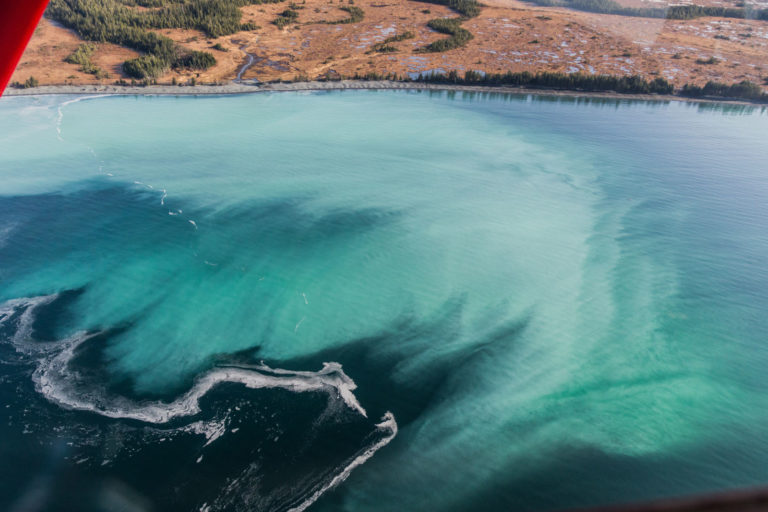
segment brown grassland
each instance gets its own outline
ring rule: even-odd
[[[464,47],[437,53],[419,52],[426,44],[447,37],[427,27],[429,19],[458,16],[445,6],[410,0],[354,0],[354,6],[364,10],[364,19],[356,23],[338,24],[326,23],[350,16],[339,7],[348,6],[348,0],[299,0],[297,21],[280,28],[272,22],[290,5],[286,2],[242,7],[242,22],[255,24],[260,28],[213,39],[198,31],[177,29],[156,31],[189,49],[209,51],[218,63],[205,71],[172,70],[157,79],[158,83],[185,83],[194,77],[197,83],[219,83],[234,80],[245,64],[253,59],[241,78],[263,81],[309,79],[371,73],[406,76],[429,71],[478,70],[486,72],[533,71],[581,72],[585,74],[642,75],[649,79],[664,77],[678,87],[686,83],[703,84],[709,80],[731,83],[748,80],[765,86],[768,77],[768,21],[709,17],[690,20],[671,20],[586,13],[559,7],[541,7],[515,0],[484,0],[480,15],[462,23],[475,37]],[[111,84],[125,76],[120,65],[126,60],[138,56],[136,51],[107,43],[97,43],[90,60],[110,76],[97,76],[80,71],[80,66],[64,61],[82,42],[73,32],[45,18],[40,23],[11,80],[21,82],[33,75],[41,85],[62,84]],[[389,44],[389,52],[374,52],[372,47],[386,38],[411,31],[413,37]],[[646,0],[623,0],[621,4],[632,6],[660,5]],[[712,0],[707,5],[733,5]]]

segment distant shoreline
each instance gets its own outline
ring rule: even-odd
[[[183,96],[246,94],[270,92],[297,91],[354,90],[426,90],[547,96],[595,98],[641,101],[675,101],[693,103],[718,103],[759,107],[767,105],[739,99],[717,98],[692,98],[674,95],[636,94],[625,94],[607,91],[599,92],[537,88],[537,89],[506,86],[465,85],[416,82],[347,80],[340,81],[323,81],[271,83],[256,85],[233,83],[218,85],[175,86],[169,85],[131,86],[105,85],[52,85],[23,89],[7,88],[3,96],[69,95],[86,94],[112,95]]]

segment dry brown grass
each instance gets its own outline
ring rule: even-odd
[[[307,0],[296,23],[281,29],[271,23],[288,3],[243,7],[243,21],[260,25],[260,30],[213,39],[193,30],[163,30],[159,32],[192,49],[211,51],[219,64],[203,73],[171,72],[160,78],[159,83],[184,82],[194,76],[200,84],[232,80],[250,53],[257,61],[243,76],[264,81],[291,80],[298,76],[315,78],[332,72],[347,76],[372,72],[406,74],[431,70],[550,71],[619,74],[642,74],[650,78],[661,75],[679,86],[687,82],[703,83],[712,79],[727,82],[750,80],[761,84],[768,75],[768,23],[751,20],[704,18],[688,21],[636,18],[582,13],[560,8],[535,7],[516,0],[485,0],[481,14],[462,25],[476,36],[466,47],[438,54],[416,53],[417,49],[442,37],[425,26],[429,19],[456,15],[445,7],[408,0],[355,0],[354,5],[366,11],[362,23],[338,25],[320,23],[349,16],[338,7],[350,4],[327,0]],[[43,19],[12,79],[22,81],[33,75],[43,84],[99,83],[95,77],[79,72],[76,66],[62,61],[80,42],[71,32]],[[121,77],[120,64],[137,53],[114,45],[100,43],[92,61],[112,74],[108,84]],[[391,53],[367,54],[373,44],[404,31],[412,31],[416,37],[393,44],[399,51]],[[696,64],[712,55],[719,59],[716,64]],[[229,50],[225,52],[210,49],[216,43]]]

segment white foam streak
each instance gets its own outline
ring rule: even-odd
[[[376,443],[362,451],[357,457],[329,482],[314,493],[306,500],[298,506],[290,509],[289,512],[303,512],[325,493],[334,488],[346,480],[353,470],[366,462],[380,449],[388,444],[397,435],[398,427],[393,414],[388,411],[382,418],[382,422],[376,425],[378,430],[388,432],[386,436]]]
[[[57,136],[60,141],[64,141],[61,128],[63,119],[63,108],[67,106],[78,102],[87,100],[107,97],[112,96],[116,96],[111,94],[105,94],[103,95],[91,95],[79,97],[74,99],[63,102],[57,106],[57,117],[56,126]]]
[[[68,368],[78,347],[100,333],[78,333],[63,341],[41,343],[33,339],[32,327],[36,308],[56,300],[56,294],[28,299],[19,299],[0,304],[0,325],[11,318],[22,308],[26,308],[17,318],[18,326],[12,342],[18,351],[37,358],[38,366],[32,375],[37,391],[50,401],[66,409],[92,412],[109,418],[134,420],[154,424],[166,423],[177,418],[191,416],[200,412],[200,399],[220,383],[237,383],[251,389],[283,389],[294,392],[325,392],[333,399],[343,401],[347,407],[367,418],[367,413],[354,395],[356,384],[343,370],[339,363],[326,361],[320,371],[296,371],[269,367],[263,363],[249,367],[235,366],[217,367],[199,377],[189,391],[170,403],[157,401],[139,402],[116,396],[110,396],[100,388],[87,392],[77,386],[78,374]],[[378,432],[385,434],[380,440],[358,452],[351,462],[300,504],[290,510],[294,512],[303,512],[326,492],[344,482],[355,468],[363,464],[397,435],[398,427],[392,412],[387,412],[376,426]],[[198,421],[185,426],[182,430],[206,436],[206,447],[226,433],[227,424],[225,420]]]
[[[324,392],[335,398],[339,398],[350,408],[367,417],[366,411],[359,403],[353,392],[356,388],[354,381],[345,374],[340,364],[334,362],[324,363],[322,369],[316,372],[274,369],[262,364],[254,367],[219,367],[211,370],[198,378],[191,389],[171,403],[156,401],[138,403],[124,398],[84,393],[70,385],[77,377],[68,368],[78,346],[100,333],[78,333],[68,339],[51,343],[40,343],[32,340],[32,325],[36,308],[52,301],[58,296],[51,295],[30,299],[19,299],[0,305],[0,324],[8,319],[18,307],[27,307],[18,320],[18,327],[12,341],[19,352],[31,353],[46,352],[39,360],[37,369],[33,373],[33,379],[39,392],[52,402],[65,408],[93,412],[107,417],[119,419],[130,419],[156,424],[165,423],[179,417],[190,416],[200,412],[199,400],[217,385],[223,383],[237,383],[251,389],[280,388],[295,392]]]
[[[139,185],[151,190],[154,190],[154,186],[153,186],[149,184],[134,180],[136,181],[132,182],[136,185]],[[163,193],[165,193],[165,191],[163,188]],[[164,195],[163,198],[165,197]]]
[[[182,430],[188,432],[192,432],[199,435],[204,435],[206,439],[206,442],[203,447],[206,447],[221,437],[226,433],[227,425],[225,420],[221,420],[219,421],[199,421],[191,424],[183,428]]]
[[[26,308],[19,318],[15,333],[11,341],[16,345],[31,336],[32,329],[32,325],[34,321],[34,311],[36,307],[52,302],[57,297],[56,293],[51,295],[10,300],[0,305],[0,325],[10,318],[19,308]]]
[[[342,399],[349,407],[358,411],[362,416],[367,417],[367,412],[359,403],[353,392],[357,387],[353,380],[344,373],[341,364],[334,362],[324,362],[321,370],[317,372],[303,371],[296,371],[272,368],[262,364],[255,368],[261,371],[281,376],[295,376],[301,378],[310,378],[315,375],[328,375],[332,380],[334,386]]]
[[[68,370],[68,365],[79,345],[96,334],[81,333],[60,343],[65,347],[53,357],[40,363],[33,376],[38,391],[50,401],[64,408],[92,412],[115,419],[129,419],[156,424],[166,423],[177,418],[195,415],[201,411],[199,404],[200,399],[220,383],[237,383],[251,389],[281,388],[294,392],[307,392],[320,391],[341,399],[351,408],[365,415],[365,411],[352,393],[356,386],[337,363],[326,363],[319,372],[307,372],[275,371],[232,367],[216,368],[198,378],[191,389],[173,402],[167,403],[158,401],[139,403],[124,399],[89,395],[78,392],[66,384],[74,378]]]

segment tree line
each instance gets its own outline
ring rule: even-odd
[[[356,74],[350,78],[360,80],[385,80],[446,84],[520,87],[567,90],[591,92],[613,92],[625,94],[648,94],[677,95],[685,97],[702,98],[742,99],[754,102],[768,103],[768,96],[759,85],[749,81],[744,81],[730,85],[712,81],[703,86],[687,84],[677,91],[669,81],[659,77],[649,80],[641,76],[589,75],[579,73],[543,72],[534,73],[528,72],[484,73],[472,70],[466,71],[463,75],[454,69],[446,73],[436,73],[423,74],[413,79],[407,76],[400,76],[394,73],[382,74],[371,72],[362,75]]]
[[[385,53],[398,51],[396,47],[392,46],[392,43],[400,42],[409,39],[413,39],[416,35],[410,31],[405,31],[405,32],[388,37],[382,41],[371,46],[371,49],[365,53],[369,54],[377,52]]]
[[[750,81],[744,80],[744,81],[730,85],[714,81],[709,81],[702,87],[690,84],[685,84],[681,90],[680,95],[694,98],[709,97],[736,98],[768,103],[768,94],[764,92],[760,86]]]
[[[461,27],[461,23],[480,14],[481,4],[476,0],[424,0],[426,2],[446,6],[461,15],[457,18],[439,18],[431,20],[427,23],[428,27],[438,32],[449,35],[450,37],[433,42],[426,46],[420,51],[429,52],[441,52],[464,46],[473,38],[471,32]]]
[[[468,85],[489,85],[545,88],[590,91],[611,91],[619,93],[648,94],[670,94],[674,92],[674,86],[664,78],[656,78],[652,80],[647,80],[640,75],[625,76],[603,75],[590,75],[578,73],[544,72],[529,72],[483,73],[471,70],[467,71],[462,75],[453,70],[447,73],[433,73],[420,75],[415,81],[437,83],[446,83]]]
[[[439,18],[431,20],[427,23],[428,27],[438,32],[450,35],[448,39],[441,39],[433,42],[426,46],[423,51],[430,52],[441,52],[464,46],[468,42],[474,37],[471,32],[461,27],[461,23],[465,20],[461,18]]]
[[[69,55],[64,60],[66,63],[77,64],[80,66],[79,70],[85,73],[94,75],[98,79],[109,78],[109,73],[94,64],[91,60],[92,55],[96,49],[96,46],[92,43],[82,43]]]

